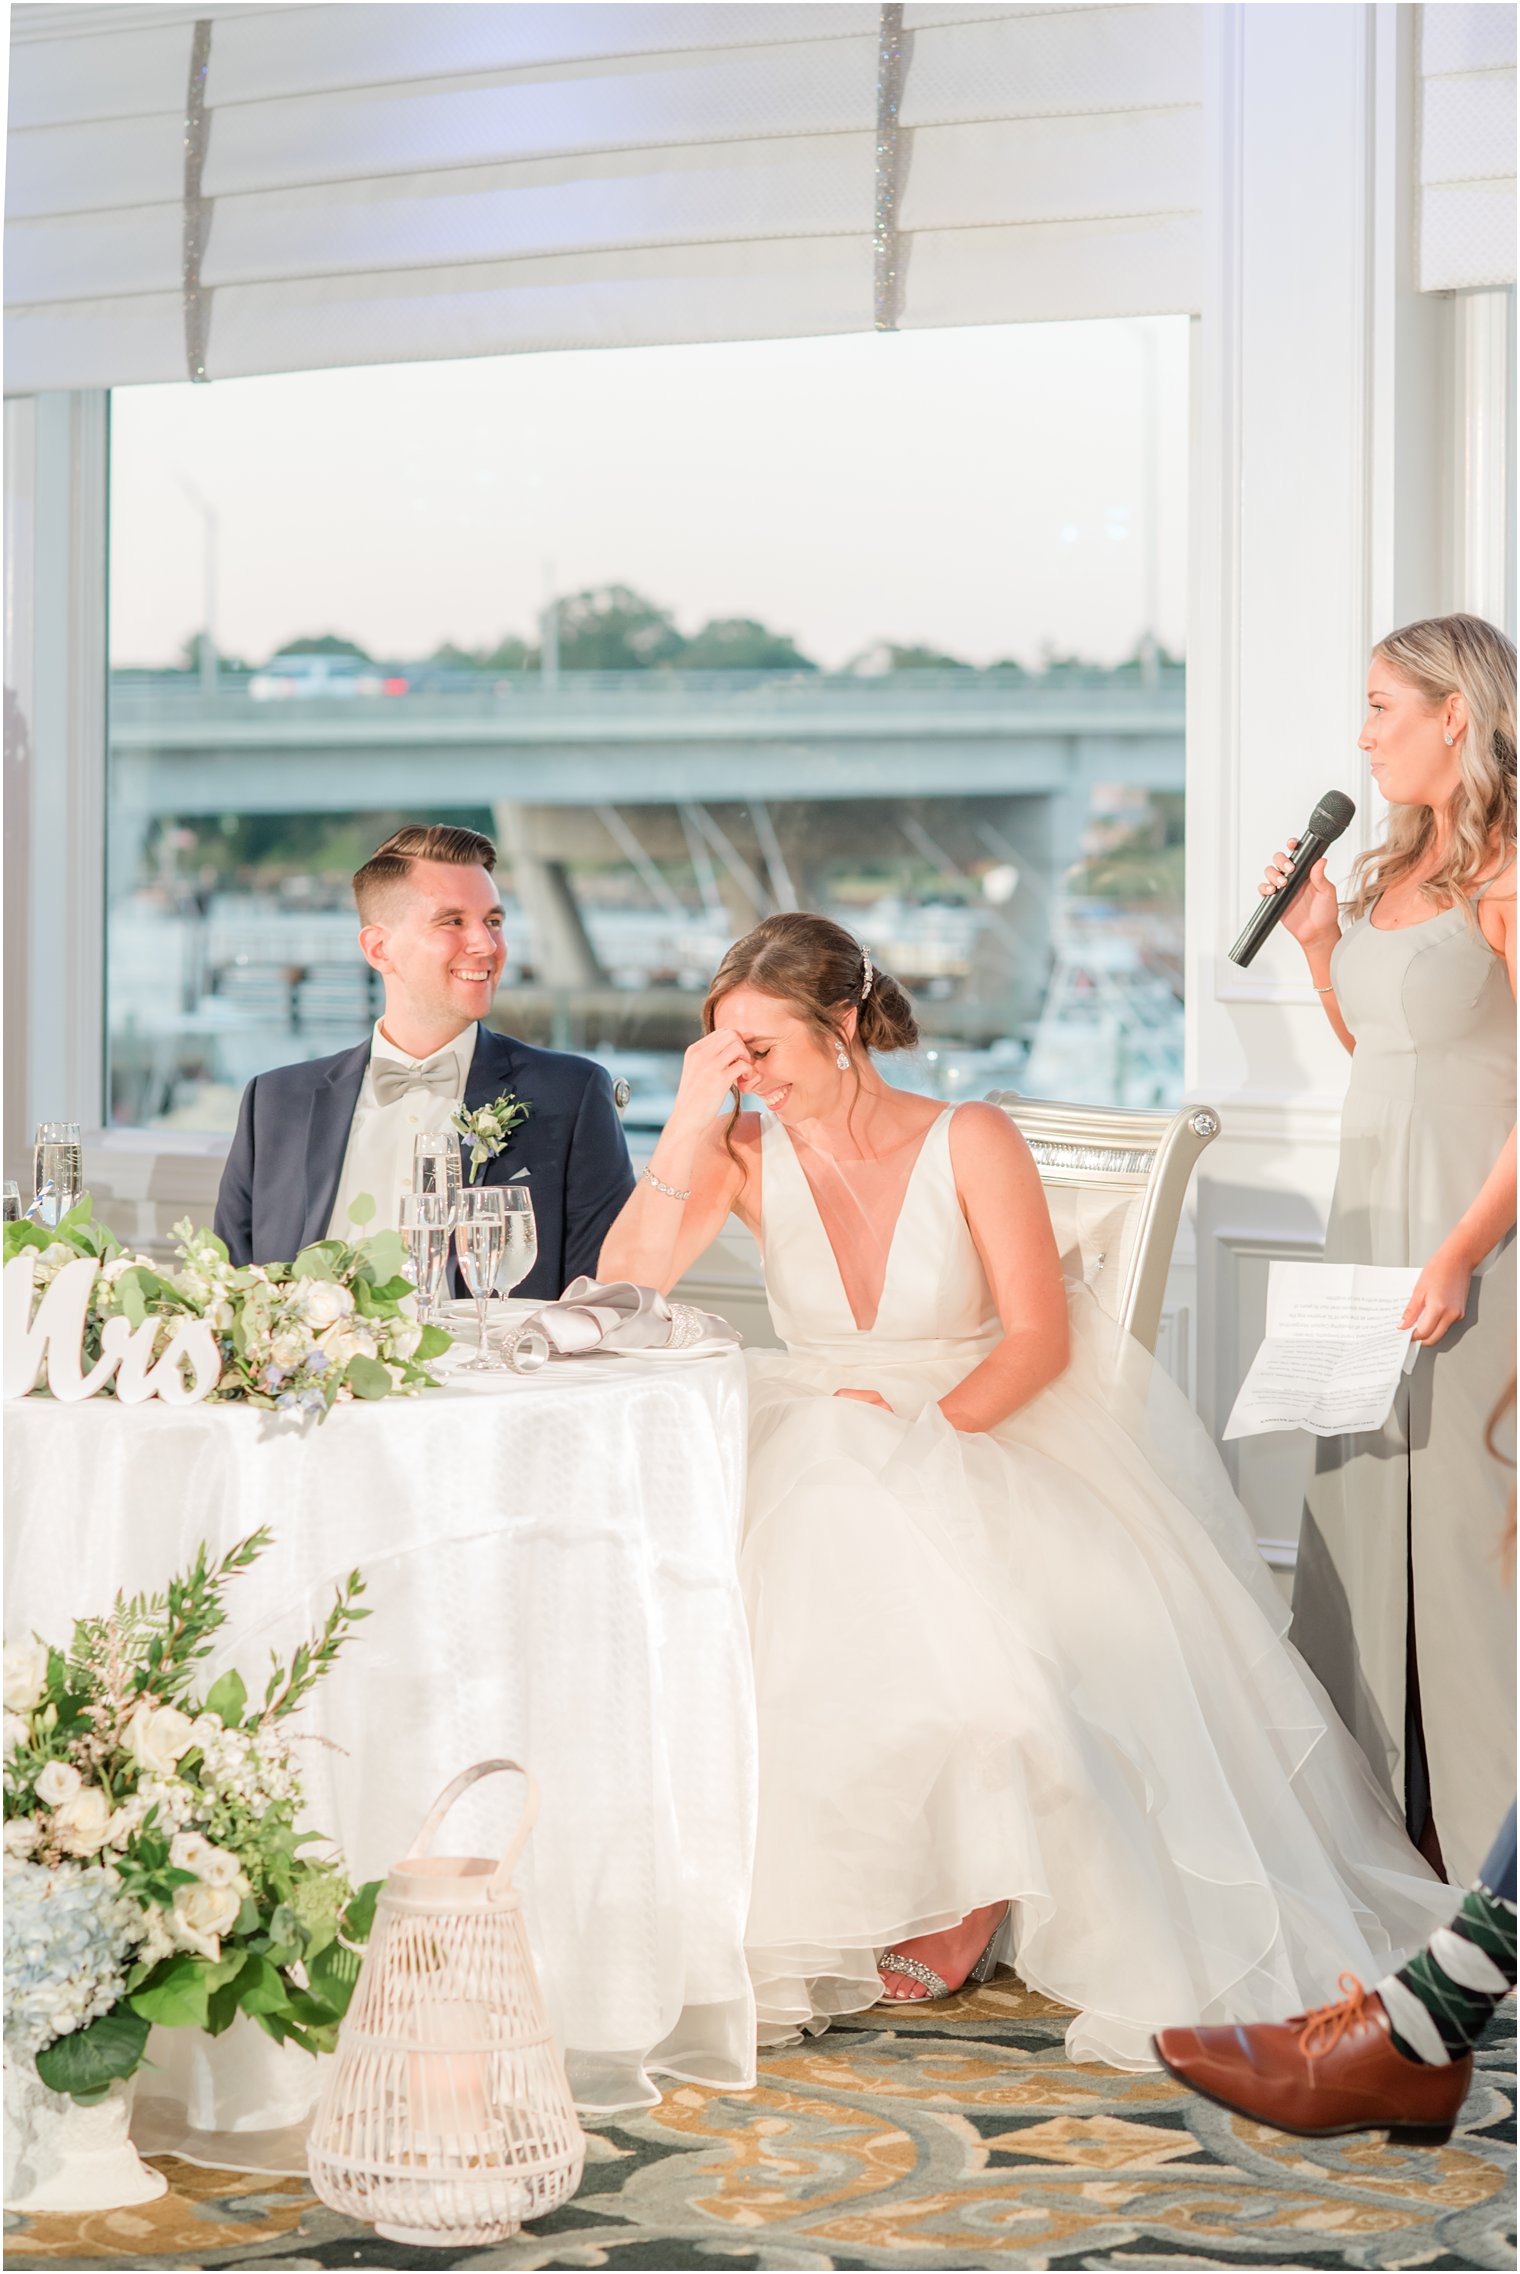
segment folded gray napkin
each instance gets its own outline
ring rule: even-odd
[[[529,1316],[505,1338],[503,1353],[517,1372],[533,1371],[552,1355],[569,1356],[597,1350],[673,1353],[740,1343],[737,1330],[719,1316],[667,1298],[658,1291],[629,1282],[599,1282],[584,1275],[571,1282],[559,1299]]]

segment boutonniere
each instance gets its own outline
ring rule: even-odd
[[[531,1107],[511,1094],[504,1094],[485,1106],[469,1111],[462,1102],[451,1115],[451,1126],[472,1148],[469,1182],[473,1185],[488,1162],[498,1157],[506,1148],[514,1131],[529,1115]]]

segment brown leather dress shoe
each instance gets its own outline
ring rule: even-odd
[[[1330,2137],[1367,2130],[1385,2130],[1392,2144],[1435,2147],[1448,2141],[1472,2079],[1470,2054],[1443,2067],[1414,2062],[1402,2055],[1392,2041],[1387,2014],[1376,1992],[1366,1993],[1353,1975],[1340,1976],[1343,2000],[1282,2023],[1166,2029],[1152,2040],[1157,2057],[1170,2074],[1208,2100],[1238,2115],[1304,2137]]]

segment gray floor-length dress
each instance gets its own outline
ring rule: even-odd
[[[1419,1357],[1383,1430],[1321,1440],[1301,1533],[1292,1634],[1394,1799],[1404,1805],[1410,1644],[1414,1647],[1431,1807],[1449,1877],[1465,1885],[1475,1874],[1514,1795],[1515,1598],[1506,1542],[1511,1474],[1484,1449],[1485,1426],[1514,1369],[1515,1239],[1511,1232],[1475,1272],[1465,1318]],[[1333,955],[1332,973],[1342,1014],[1356,1041],[1343,1117],[1338,1176],[1325,1247],[1327,1261],[1424,1266],[1475,1199],[1515,1121],[1516,1013],[1505,965],[1456,906],[1418,923],[1383,931],[1364,918],[1348,926]]]

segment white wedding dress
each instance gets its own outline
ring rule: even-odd
[[[898,1212],[879,1187],[850,1206],[847,1168],[808,1154],[830,1206],[828,1229],[791,1135],[767,1115],[761,1141],[761,1231],[769,1306],[786,1350],[749,1353],[752,1414],[743,1573],[757,1675],[760,1745],[759,1837],[747,1945],[762,2043],[778,2043],[878,2000],[875,1959],[886,1945],[950,1925],[976,1906],[1012,1899],[999,1953],[1030,1987],[1076,2010],[1066,2040],[1073,2059],[1150,2067],[1150,2034],[1164,2025],[1283,2018],[1334,1996],[1343,1969],[1370,1984],[1450,1918],[1457,1901],[1417,1856],[1315,1679],[1282,1636],[1288,1617],[1209,1439],[1174,1383],[1101,1314],[1086,1287],[1070,1287],[1073,1359],[1059,1379],[992,1432],[959,1434],[936,1406],[995,1343],[1001,1329],[954,1186],[948,1109],[903,1157]],[[869,1332],[858,1326],[835,1251],[858,1266],[867,1221],[876,1225],[879,1290]],[[878,1390],[893,1412],[833,1396],[846,1385]]]

